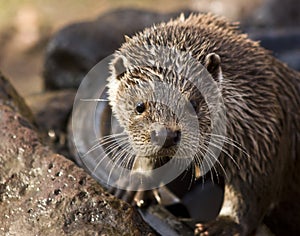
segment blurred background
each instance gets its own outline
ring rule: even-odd
[[[242,22],[243,26],[250,31],[251,28],[259,29],[268,27],[270,28],[295,25],[299,27],[299,0],[278,1],[274,0],[187,0],[89,0],[53,0],[49,1],[37,0],[0,0],[0,70],[4,75],[10,79],[21,95],[26,96],[43,91],[42,73],[44,61],[45,49],[47,44],[53,35],[60,29],[69,24],[80,21],[87,21],[96,19],[100,15],[113,9],[122,8],[134,8],[150,10],[161,13],[165,13],[185,9],[189,9],[193,11],[210,11],[220,15],[224,15],[231,20],[237,20]]]

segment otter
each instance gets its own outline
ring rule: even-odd
[[[219,216],[212,222],[198,225],[196,232],[200,235],[253,235],[262,222],[274,226],[271,230],[281,234],[288,229],[290,235],[300,235],[300,174],[300,73],[289,68],[283,63],[273,57],[272,53],[262,48],[259,43],[249,39],[246,34],[241,33],[237,23],[230,23],[226,19],[210,14],[192,14],[187,18],[182,17],[148,28],[132,37],[126,37],[126,41],[115,53],[111,65],[111,74],[108,79],[108,99],[113,113],[124,130],[128,138],[121,143],[127,147],[127,154],[122,157],[135,159],[135,168],[148,169],[154,168],[157,162],[165,163],[174,158],[183,159],[193,157],[192,164],[195,169],[194,174],[202,170],[205,152],[209,151],[209,156],[214,156],[213,152],[208,150],[209,140],[216,138],[213,144],[220,152],[211,170],[224,177],[225,185],[224,201]],[[211,134],[215,126],[224,132],[214,136]],[[208,101],[210,95],[223,105]],[[205,81],[207,77],[211,77],[212,86],[208,86]],[[197,72],[197,62],[205,68]],[[207,86],[203,89],[198,89],[198,84]],[[217,115],[220,110],[224,111],[223,116]],[[163,97],[162,101],[157,101],[158,97]],[[162,83],[164,86],[155,86]]]

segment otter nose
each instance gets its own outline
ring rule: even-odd
[[[155,130],[151,131],[151,143],[162,147],[167,148],[177,145],[180,141],[181,136],[181,132],[178,130],[173,130],[169,128],[162,127]]]

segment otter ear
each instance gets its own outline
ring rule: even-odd
[[[223,77],[221,67],[221,60],[219,55],[215,53],[209,53],[205,58],[205,66],[207,70],[212,76],[214,80],[218,82],[222,81]]]
[[[125,62],[124,60],[126,60],[121,56],[117,58],[113,61],[112,66],[112,73],[115,78],[120,79],[126,71]]]

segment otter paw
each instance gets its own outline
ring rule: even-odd
[[[229,217],[224,217],[222,216],[211,222],[203,224],[196,224],[195,233],[195,235],[200,236],[238,236],[242,235],[242,229],[240,225],[235,222]]]
[[[128,189],[136,189],[136,191],[132,190],[121,189],[114,187],[109,187],[108,192],[112,194],[116,197],[134,206],[142,207],[146,207],[148,206],[155,201],[155,200],[154,194],[152,190],[145,191],[137,189],[142,189],[139,182],[132,182],[128,179],[127,178],[123,178],[118,180],[119,181],[119,185],[124,186],[128,186]],[[140,176],[137,173],[135,176],[138,180]]]
[[[116,197],[134,206],[142,207],[146,207],[153,203],[155,200],[154,196],[152,191],[131,191],[114,188],[107,190]]]

